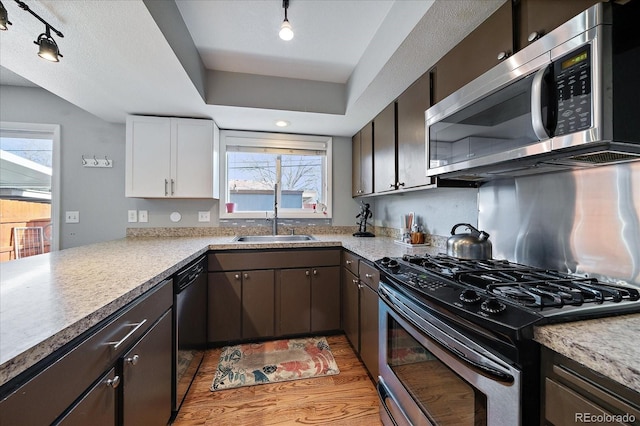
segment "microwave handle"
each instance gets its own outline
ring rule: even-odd
[[[548,67],[544,67],[536,72],[533,79],[531,89],[531,115],[533,131],[539,140],[545,140],[550,138],[550,135],[548,134],[543,122],[542,113],[543,82],[544,76]]]

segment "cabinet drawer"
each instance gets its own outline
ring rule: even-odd
[[[343,251],[343,267],[347,269],[355,275],[358,276],[359,272],[359,258],[358,256],[346,251]]]
[[[173,291],[172,280],[167,280],[137,300],[129,307],[104,324],[99,324],[87,332],[83,340],[73,346],[59,350],[48,358],[49,365],[42,371],[10,394],[0,404],[0,422],[3,426],[27,424],[50,424],[80,396],[97,378],[101,376],[130,345],[142,336],[165,311],[170,308],[173,302]],[[37,411],[34,404],[38,404]]]
[[[360,272],[359,277],[361,281],[377,292],[379,283],[379,273],[377,269],[372,265],[360,259],[359,270]]]
[[[340,264],[340,249],[322,250],[304,250],[297,249],[293,250],[264,250],[209,253],[208,263],[210,272],[222,271],[251,270],[267,269],[290,268],[321,266],[336,266]]]

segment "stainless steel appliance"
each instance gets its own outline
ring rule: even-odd
[[[435,105],[425,112],[426,127],[427,175],[468,180],[486,180],[498,176],[516,176],[574,168],[625,162],[640,159],[640,121],[635,118],[640,81],[637,77],[637,65],[640,61],[640,40],[633,18],[639,8],[637,2],[622,6],[600,2],[525,48]]]
[[[435,256],[405,256],[401,258],[384,258],[375,262],[380,272],[380,337],[380,376],[378,386],[382,409],[381,416],[385,425],[506,425],[539,425],[539,349],[533,338],[533,325],[636,312],[640,312],[640,289],[632,285],[607,283],[590,278],[575,276],[500,260],[463,260],[440,254]]]
[[[207,343],[207,256],[203,256],[178,273],[174,279],[174,338],[175,348],[173,410],[175,416],[195,376],[204,356]]]

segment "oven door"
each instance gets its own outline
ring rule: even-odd
[[[512,426],[521,424],[521,372],[480,346],[452,327],[430,314],[408,298],[381,282],[380,287],[379,319],[380,323],[380,353],[379,358],[380,374],[378,388],[381,404],[381,417],[384,425],[439,425],[472,426],[489,425],[494,426],[507,425]]]

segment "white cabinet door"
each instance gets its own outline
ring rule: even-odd
[[[126,134],[126,185],[125,196],[130,197],[166,197],[169,193],[170,166],[171,124],[169,119],[157,117],[131,117],[127,118]]]
[[[171,196],[183,198],[212,198],[214,185],[213,164],[213,122],[206,120],[172,119],[172,167]]]
[[[212,120],[134,116],[128,116],[127,122],[126,181],[126,196],[145,198],[218,198],[219,191],[214,181],[217,176],[218,164],[218,128]]]

